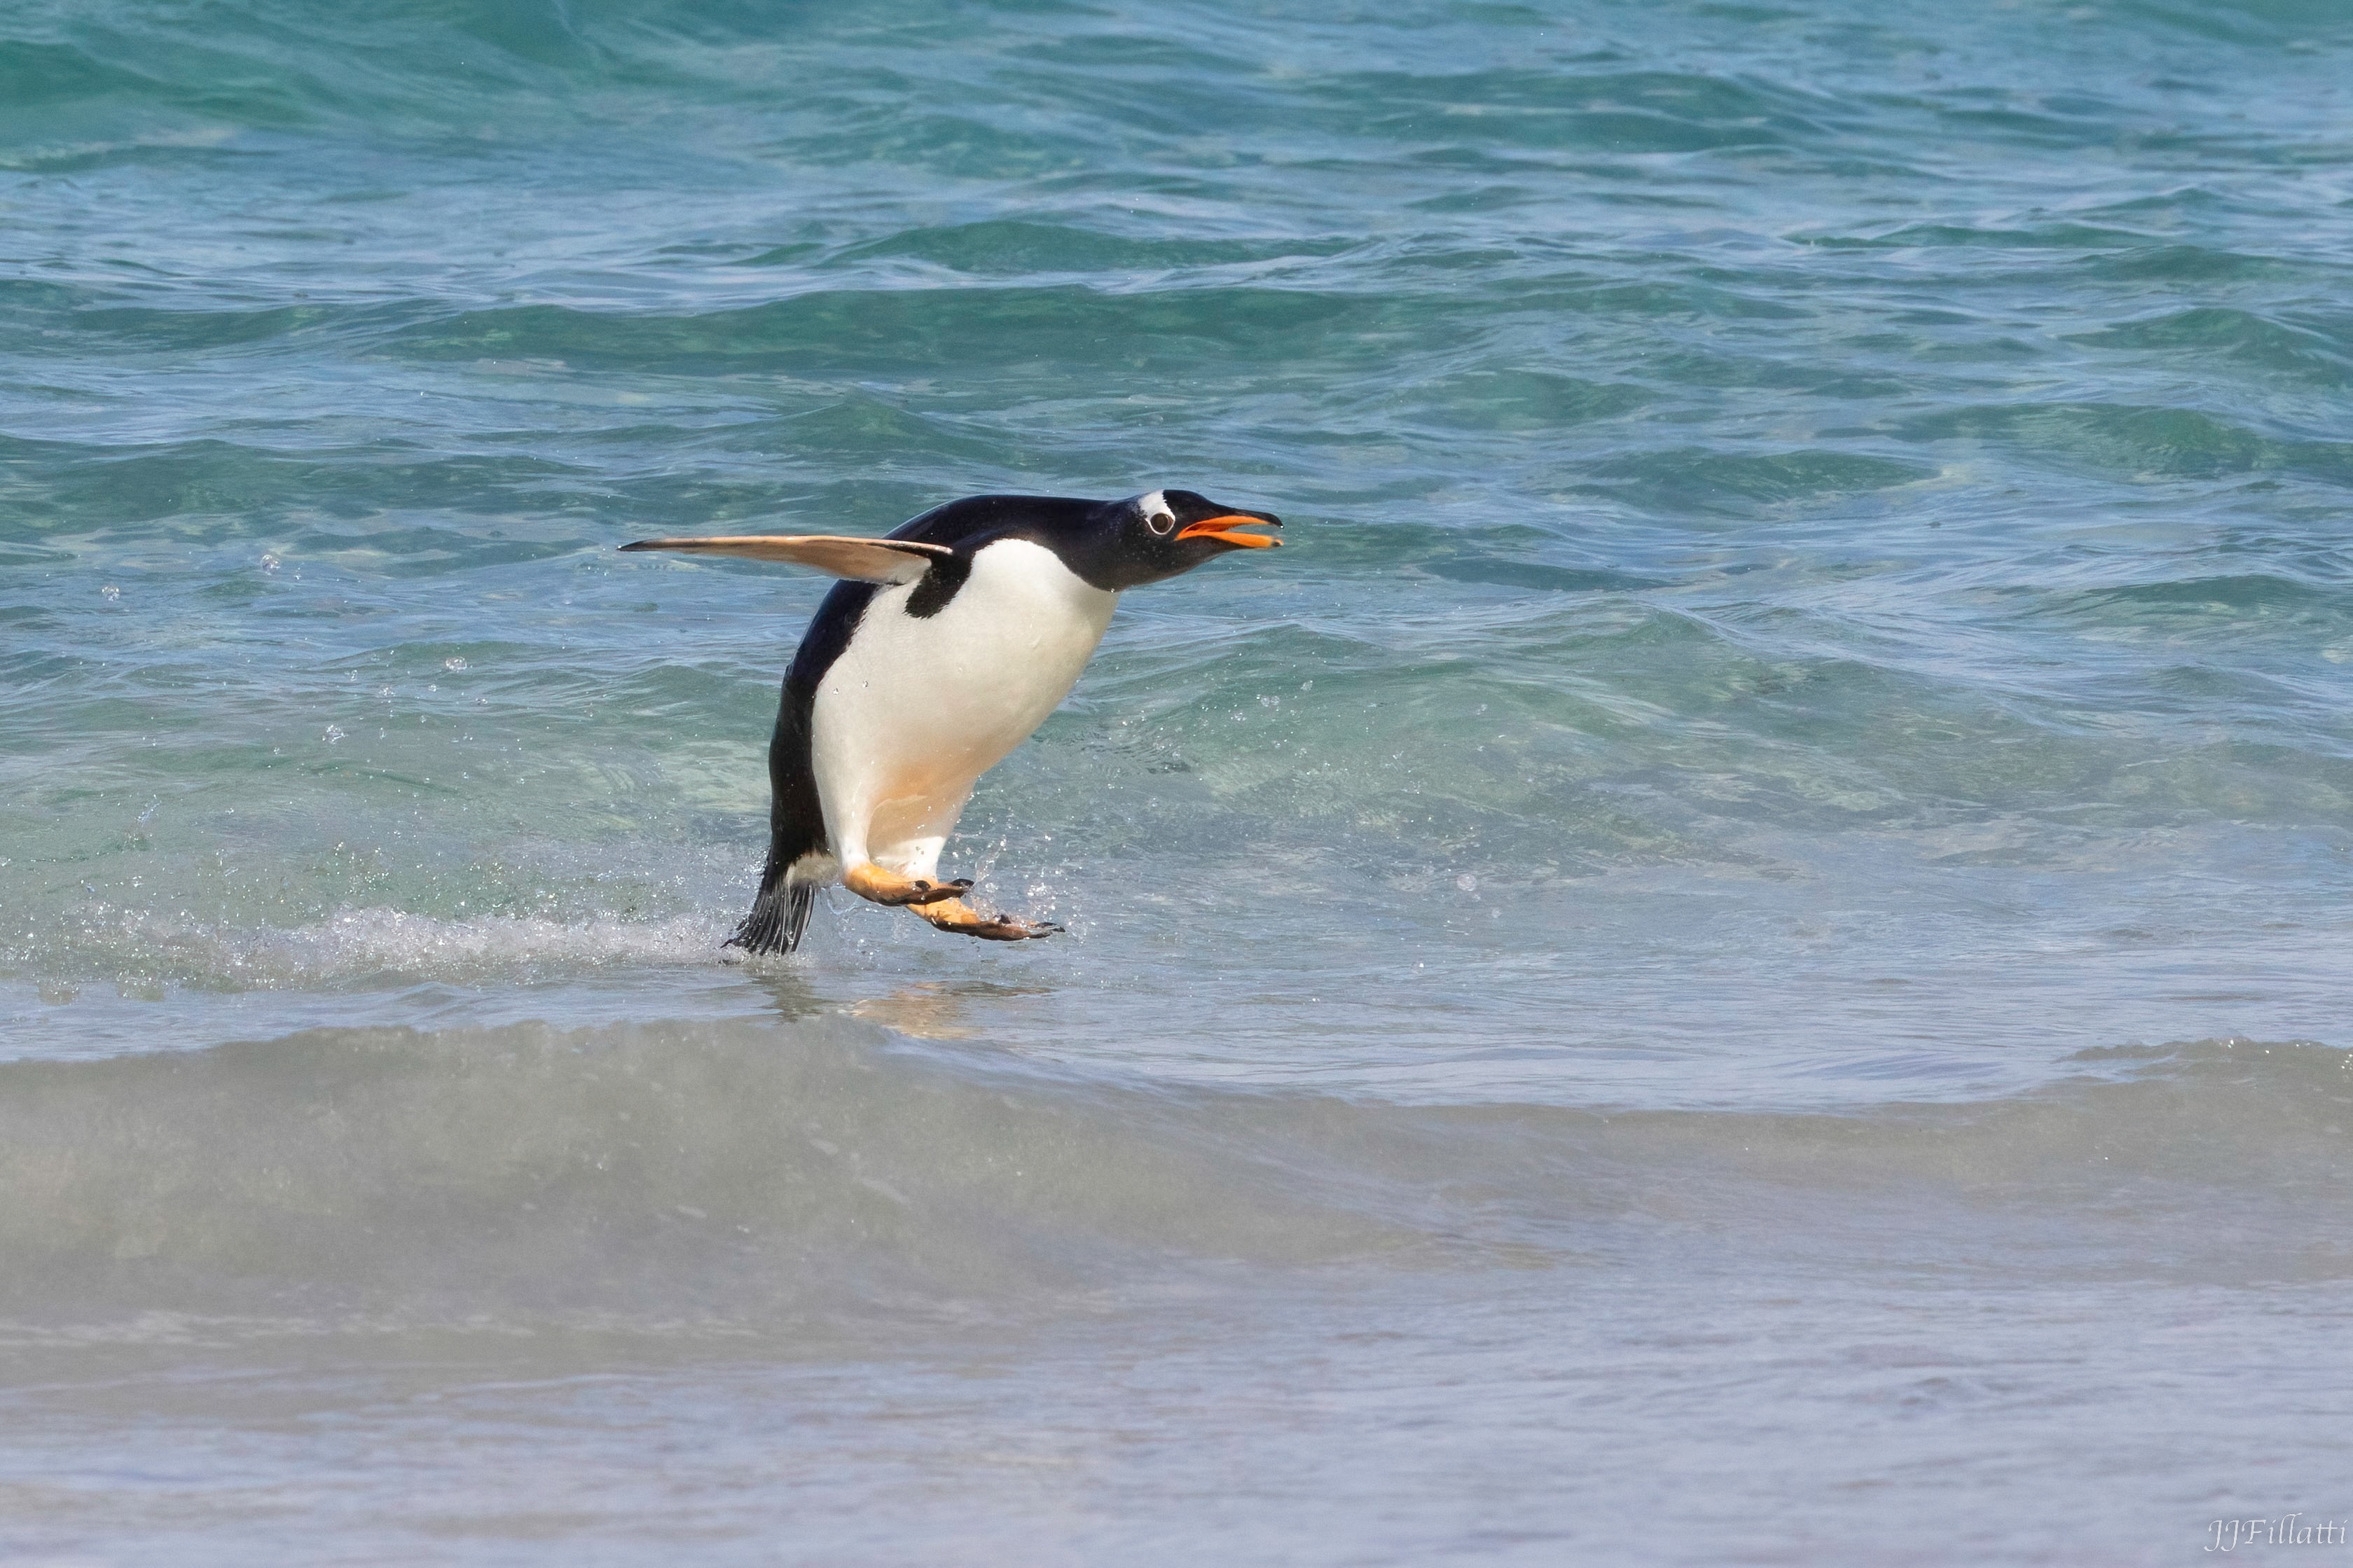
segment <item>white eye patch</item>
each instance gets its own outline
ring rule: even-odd
[[[1155,490],[1139,498],[1135,503],[1149,526],[1155,534],[1166,535],[1174,528],[1176,521],[1173,509],[1166,501],[1164,490]]]

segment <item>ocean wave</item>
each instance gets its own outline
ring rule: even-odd
[[[2353,1257],[2329,1224],[2353,1153],[2353,1057],[2317,1046],[2224,1041],[2084,1053],[2046,1089],[1990,1102],[1874,1106],[1840,1114],[1584,1110],[1508,1104],[1415,1106],[1276,1090],[1164,1087],[1026,1065],[982,1048],[913,1046],[852,1019],[801,1016],[782,1021],[591,1028],[326,1029],[198,1051],[0,1065],[0,1307],[23,1332],[61,1312],[85,1322],[159,1313],[505,1325],[693,1321],[758,1333],[807,1318],[1057,1308],[1227,1259],[1287,1268],[1562,1268],[1660,1246],[1827,1249],[1948,1268],[2179,1279],[2220,1268],[2233,1281],[2353,1278]]]
[[[2272,472],[2338,484],[2353,479],[2353,442],[2269,435],[2235,420],[2191,408],[2091,403],[2003,403],[1965,406],[1905,418],[1895,428],[1907,440],[1995,439],[2009,444],[2027,458],[2121,478],[2209,479],[2233,474]]]
[[[1140,352],[1149,360],[1188,358],[1208,343],[1260,360],[1314,347],[1326,356],[1397,310],[1396,301],[1296,289],[1232,288],[1113,292],[1080,285],[1005,285],[953,288],[803,289],[769,303],[687,316],[620,315],[541,304],[480,310],[407,330],[397,337],[397,351],[424,362],[532,354],[598,368],[653,371],[775,369],[797,374],[949,365],[968,375],[982,366],[1050,358],[1064,365],[1114,362],[1126,370]]]
[[[2217,306],[2200,306],[2142,317],[2075,337],[2086,344],[2174,355],[2181,353],[2217,353],[2256,370],[2284,374],[2337,387],[2353,384],[2353,321],[2303,311],[2295,317]]]

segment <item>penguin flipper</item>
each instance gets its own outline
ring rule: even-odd
[[[850,536],[713,536],[660,538],[619,545],[621,552],[671,551],[785,562],[822,571],[838,577],[881,584],[909,584],[923,577],[936,561],[954,557],[954,551],[945,546],[917,542]]]

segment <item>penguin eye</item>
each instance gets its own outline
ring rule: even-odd
[[[1173,513],[1164,510],[1154,510],[1146,514],[1147,525],[1155,535],[1166,536],[1176,527],[1176,520]]]

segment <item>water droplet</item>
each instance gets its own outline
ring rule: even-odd
[[[462,670],[467,668],[467,660],[461,657],[453,657],[444,660],[443,667],[445,670],[453,672]]]
[[[324,730],[324,739],[331,746],[345,737],[345,732],[338,726],[331,724]]]

